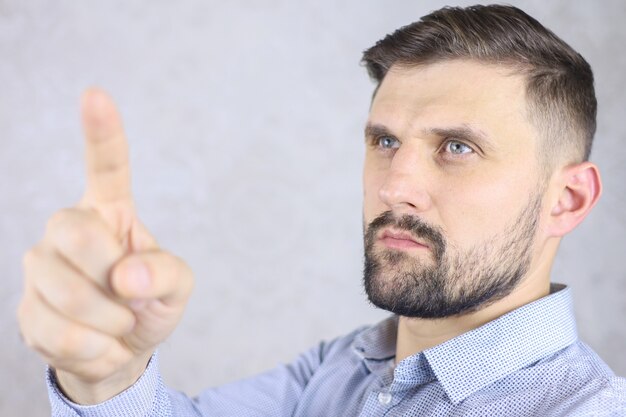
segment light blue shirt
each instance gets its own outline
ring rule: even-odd
[[[374,326],[362,329],[328,343],[322,343],[299,357],[293,362],[248,379],[204,391],[197,397],[192,399],[165,386],[160,377],[156,354],[152,359],[143,376],[129,389],[104,403],[93,406],[79,406],[66,399],[56,387],[53,372],[48,371],[48,385],[53,417],[156,417],[227,416],[244,417],[267,416],[329,417],[340,416],[478,416],[482,417],[507,416],[626,416],[626,379],[617,377],[590,348],[578,340],[570,289],[556,283],[549,295],[506,314],[482,326],[439,345],[404,359],[394,367],[397,317],[392,317]]]

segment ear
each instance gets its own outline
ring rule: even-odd
[[[558,175],[557,181],[558,191],[558,200],[551,210],[548,228],[550,235],[554,237],[561,237],[570,232],[585,218],[598,201],[602,192],[602,185],[599,170],[595,164],[588,162],[584,162],[579,164],[564,167]]]

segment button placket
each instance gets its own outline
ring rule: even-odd
[[[392,401],[393,397],[391,393],[386,391],[383,391],[379,392],[377,397],[380,404],[383,405],[387,405]]]

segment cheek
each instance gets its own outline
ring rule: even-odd
[[[380,200],[379,195],[379,191],[383,184],[385,179],[385,171],[379,168],[376,168],[366,159],[363,172],[363,211],[364,219],[367,224],[384,211],[385,211],[384,205]]]
[[[503,233],[512,224],[529,202],[533,191],[525,182],[514,179],[504,180],[500,178],[498,181],[487,182],[483,181],[477,184],[466,184],[461,188],[455,187],[463,182],[458,183],[445,193],[439,195],[436,204],[437,208],[445,229],[447,230],[449,239],[462,247],[468,247],[479,242],[488,240]]]

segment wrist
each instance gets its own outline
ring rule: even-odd
[[[59,390],[64,394],[66,398],[78,405],[93,405],[102,403],[120,394],[136,383],[140,379],[149,363],[152,353],[146,353],[137,357],[126,366],[119,371],[104,379],[99,381],[87,381],[74,374],[60,370],[53,369],[53,371]]]

